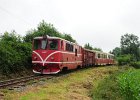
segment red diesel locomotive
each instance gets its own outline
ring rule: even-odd
[[[69,41],[62,39],[63,38],[44,36],[46,37],[35,37],[33,41],[33,48],[32,57],[33,71],[34,73],[45,74],[54,74],[59,72],[63,70],[75,69],[78,68],[86,66],[101,65],[114,64],[113,55],[97,51],[89,50],[83,48],[75,43],[73,43]]]

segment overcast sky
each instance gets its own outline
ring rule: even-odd
[[[140,0],[0,0],[0,33],[4,33],[6,31],[10,32],[10,31],[14,29],[17,33],[23,36],[25,35],[28,30],[36,28],[39,23],[40,22],[44,19],[47,23],[50,23],[54,25],[59,32],[71,34],[74,39],[82,46],[86,43],[90,43],[93,47],[98,47],[103,49],[103,51],[108,52],[114,48],[120,45],[120,36],[126,33],[132,33],[140,37]]]

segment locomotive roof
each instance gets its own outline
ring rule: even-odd
[[[58,39],[63,40],[69,43],[73,44],[78,45],[77,43],[71,42],[62,38],[58,37],[53,37],[47,36],[47,38],[52,39]],[[40,37],[36,37],[33,39],[43,39],[45,37],[41,36]],[[80,45],[79,44],[79,46],[80,46]]]

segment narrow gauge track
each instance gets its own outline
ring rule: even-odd
[[[8,80],[0,81],[0,88],[3,88],[14,85],[25,82],[36,79],[46,78],[47,79],[52,79],[54,77],[60,77],[65,75],[66,76],[68,74],[73,73],[71,72],[78,70],[76,69],[72,69],[74,70],[64,71],[57,74],[47,75],[32,75],[24,77],[17,78]],[[83,67],[81,70],[84,69]]]
[[[45,77],[48,79],[53,78],[49,76],[46,77],[46,75],[41,76],[37,75],[30,75],[32,76],[22,77],[13,79],[2,81],[0,81],[0,88],[8,87],[9,86],[17,84],[24,82],[31,81],[29,80],[39,79]]]

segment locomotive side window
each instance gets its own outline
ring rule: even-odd
[[[63,49],[63,41],[61,41],[61,49]]]
[[[70,44],[66,43],[66,51],[69,51]]]
[[[70,51],[73,52],[73,45],[68,43],[66,43],[66,51]]]
[[[56,40],[49,40],[49,49],[52,50],[57,50],[58,48],[58,41]]]
[[[75,56],[77,56],[77,49],[75,49]]]
[[[69,50],[73,52],[73,45],[71,45],[71,50]]]

